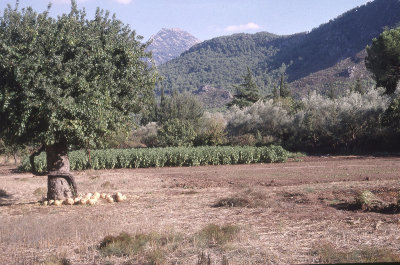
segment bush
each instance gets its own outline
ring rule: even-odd
[[[241,109],[233,107],[226,115],[228,134],[231,138],[231,143],[241,145],[256,145],[277,144],[289,149],[322,153],[341,152],[367,152],[383,150],[399,144],[398,135],[393,134],[398,126],[397,118],[398,114],[398,101],[393,101],[389,111],[385,113],[390,101],[388,96],[382,95],[383,91],[379,89],[373,89],[363,94],[356,92],[344,91],[340,97],[332,99],[318,94],[314,91],[297,103],[292,100],[275,100],[259,101],[249,107]],[[382,118],[384,118],[384,123],[387,127],[382,126]]]
[[[199,124],[197,131],[197,137],[195,141],[196,145],[210,145],[212,146],[224,144],[226,141],[226,122],[222,114],[218,113],[214,114],[209,113],[205,113],[200,120]]]
[[[381,122],[382,114],[387,107],[389,99],[385,96],[381,96],[382,91],[372,90],[365,94],[353,92],[347,92],[342,97],[335,99],[326,98],[313,92],[307,97],[302,99],[303,109],[296,114],[292,125],[294,138],[292,138],[291,145],[296,149],[324,152],[351,152],[364,150],[369,151],[368,149],[377,148],[373,145],[377,142],[383,142],[384,136],[384,131]]]
[[[192,146],[194,141],[196,137],[196,133],[193,126],[189,121],[177,119],[172,119],[165,122],[162,127],[158,131],[158,135],[159,145],[164,147],[169,146]]]
[[[255,146],[257,142],[257,141],[256,137],[252,134],[248,134],[250,133],[242,135],[231,137],[230,142],[232,145],[245,146]]]
[[[158,141],[157,132],[159,128],[156,122],[153,122],[149,123],[145,126],[140,127],[134,131],[133,132],[131,138],[133,142],[144,144],[148,147],[154,147],[158,145]]]
[[[277,140],[275,143],[277,144],[284,139],[289,132],[293,122],[293,118],[289,115],[287,110],[278,102],[276,104],[272,99],[267,101],[259,101],[249,107],[241,109],[237,108],[232,108],[227,114],[227,128],[229,135],[237,138],[234,140],[241,144],[240,142],[252,141],[255,144],[257,142],[256,138],[273,138]],[[249,135],[253,135],[254,139],[251,139]]]

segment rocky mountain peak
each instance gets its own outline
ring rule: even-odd
[[[150,39],[152,42],[150,46],[148,47],[148,51],[152,51],[153,55],[156,65],[162,64],[177,57],[182,53],[201,41],[192,35],[185,31],[178,28],[170,28],[172,29],[162,28],[157,34],[153,35]]]

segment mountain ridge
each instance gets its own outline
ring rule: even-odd
[[[316,28],[309,32],[283,36],[265,32],[253,34],[237,34],[215,38],[195,45],[178,57],[159,67],[160,74],[164,77],[163,83],[159,83],[158,87],[164,86],[167,90],[173,89],[194,91],[206,85],[227,89],[233,91],[234,85],[240,83],[247,67],[251,69],[255,76],[257,83],[262,89],[264,94],[268,94],[279,81],[281,75],[285,72],[288,82],[294,85],[296,93],[300,95],[307,93],[304,88],[299,87],[299,80],[306,79],[313,74],[325,72],[331,72],[339,77],[340,82],[348,83],[354,81],[355,77],[347,77],[338,75],[352,65],[351,58],[358,58],[355,65],[362,65],[364,58],[357,55],[362,53],[367,45],[387,27],[392,28],[398,26],[400,22],[400,0],[376,0],[348,11],[334,19]],[[314,89],[318,87],[330,87],[322,82],[312,82],[306,89]],[[363,74],[363,78],[371,78]],[[343,60],[347,63],[340,64]]]

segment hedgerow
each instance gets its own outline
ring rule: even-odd
[[[286,162],[288,157],[288,152],[279,146],[258,147],[222,146],[207,146],[203,147],[178,147],[156,148],[130,149],[117,149],[95,150],[91,151],[91,160],[89,161],[87,152],[83,150],[69,152],[69,157],[71,170],[100,169],[133,168],[163,167],[184,166],[219,165],[262,163]],[[46,154],[44,152],[35,158],[35,167],[38,173],[42,173],[46,172]],[[27,172],[32,171],[28,156],[21,162],[20,171]]]

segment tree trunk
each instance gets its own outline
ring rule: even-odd
[[[48,187],[47,200],[62,200],[73,197],[77,195],[77,190],[75,181],[73,177],[70,173],[70,165],[66,145],[60,144],[55,144],[50,146],[46,146],[47,161],[48,179]]]

